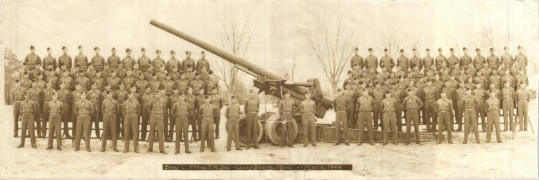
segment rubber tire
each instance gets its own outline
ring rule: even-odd
[[[240,116],[239,123],[239,135],[240,137],[239,142],[240,146],[241,146],[245,147],[247,143],[247,139],[246,116],[245,114],[241,114]],[[259,119],[258,124],[260,130],[258,135],[257,137],[259,143],[262,138],[263,133],[263,129],[264,131],[262,124],[260,120]],[[228,119],[225,124],[225,127],[228,127]],[[228,128],[225,128],[225,129],[228,134]],[[232,139],[234,140],[235,138],[233,135]]]
[[[280,143],[282,139],[281,134],[280,134],[282,130],[281,125],[282,127],[282,120],[280,115],[278,114],[273,114],[266,120],[265,127],[266,134],[268,139],[275,145],[280,145]],[[292,133],[292,138],[293,136],[292,142],[294,142],[296,137],[297,137],[298,131],[298,124],[295,122],[293,122],[293,128],[290,133]]]

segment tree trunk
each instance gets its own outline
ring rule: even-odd
[[[332,90],[330,96],[333,97],[333,96],[337,90],[338,84],[339,83],[335,80],[331,80]]]

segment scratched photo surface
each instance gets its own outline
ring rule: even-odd
[[[133,1],[116,0],[110,1],[75,0],[71,1],[3,0],[1,4],[1,40],[4,64],[1,78],[4,101],[0,108],[0,179],[45,179],[128,178],[161,179],[169,178],[226,179],[301,179],[436,178],[534,179],[538,177],[537,162],[537,101],[536,94],[539,51],[538,34],[538,1],[449,1],[348,1],[273,1],[269,0],[247,1],[188,0],[184,1],[147,0]],[[474,58],[478,48],[486,59],[492,52],[500,58],[506,51],[516,57],[519,45],[527,58],[525,69],[530,95],[534,97],[528,104],[529,127],[527,131],[503,131],[503,120],[500,121],[502,143],[498,143],[494,131],[490,143],[485,143],[486,133],[478,123],[480,144],[476,143],[474,135],[470,133],[467,145],[463,144],[464,130],[453,132],[453,144],[448,144],[446,131],[443,144],[437,144],[437,133],[428,133],[425,125],[420,124],[421,146],[414,143],[405,146],[406,120],[402,118],[404,132],[400,132],[398,145],[391,144],[382,145],[380,126],[375,133],[376,139],[373,147],[366,141],[359,147],[356,141],[334,147],[335,140],[330,138],[329,129],[335,130],[336,109],[330,109],[321,117],[316,117],[318,146],[303,147],[302,140],[296,140],[293,148],[276,145],[267,139],[265,126],[257,149],[242,147],[243,151],[227,150],[227,120],[225,116],[231,95],[236,95],[242,112],[250,90],[258,91],[254,75],[262,79],[281,80],[287,79],[287,83],[308,84],[310,79],[317,78],[319,93],[314,96],[332,101],[348,78],[347,72],[352,70],[351,62],[356,46],[361,57],[369,56],[368,48],[380,61],[386,48],[396,67],[401,48],[408,59],[414,55],[412,49],[416,49],[419,57],[425,57],[427,48],[434,59],[440,52],[446,57],[451,56],[450,49],[454,47],[454,54],[459,58],[464,55],[463,47],[468,48],[468,55]],[[35,47],[35,54],[42,59],[48,56],[47,48],[51,48],[51,55],[58,60],[65,45],[68,55],[75,59],[80,51],[91,61],[95,54],[94,48],[99,47],[101,56],[106,60],[114,47],[121,60],[126,56],[126,48],[131,50],[131,58],[140,59],[142,47],[150,59],[156,58],[156,51],[161,50],[161,58],[167,62],[171,57],[171,51],[175,51],[175,58],[181,61],[186,58],[186,50],[191,52],[191,59],[198,60],[204,50],[224,103],[220,112],[219,139],[215,139],[215,153],[207,148],[200,153],[201,141],[190,141],[191,155],[184,152],[184,142],[180,143],[180,154],[175,154],[176,141],[164,142],[164,149],[168,154],[159,153],[158,142],[154,141],[153,152],[148,152],[148,139],[139,141],[139,153],[134,153],[132,140],[129,153],[124,153],[124,138],[116,140],[119,152],[113,151],[112,143],[108,139],[105,152],[100,152],[102,142],[92,128],[90,142],[91,152],[86,152],[85,141],[81,140],[80,151],[74,151],[74,140],[63,138],[62,151],[56,150],[56,139],[51,150],[47,150],[48,138],[36,138],[37,148],[33,148],[28,137],[24,148],[17,148],[21,140],[21,132],[14,138],[14,101],[11,96],[16,80],[23,76],[22,64],[30,53],[30,46]],[[329,170],[319,166],[311,166],[311,170],[261,170],[246,166],[228,170],[220,164],[242,165],[247,164],[324,164],[328,165],[351,164],[353,170]],[[166,31],[150,22],[163,24],[252,64],[235,66],[226,58]],[[261,119],[271,117],[267,112],[278,113],[278,98],[260,93],[258,97],[260,104],[258,112]],[[222,170],[205,170],[196,165],[211,164],[213,168]],[[167,166],[165,171],[163,164],[196,164],[193,166]],[[381,83],[399,80],[382,77]],[[401,86],[383,86],[388,90],[397,89]],[[243,67],[251,70],[247,72],[237,69]],[[386,69],[377,67],[376,71],[381,72]],[[301,97],[293,92],[292,97]]]

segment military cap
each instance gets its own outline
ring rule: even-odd
[[[81,49],[83,47],[80,45],[79,44],[78,49]]]
[[[426,50],[427,52],[431,50],[429,49],[428,47]]]
[[[373,49],[372,48],[368,48],[368,51],[373,51]]]
[[[494,48],[490,48],[490,51],[494,51]]]
[[[62,50],[65,50],[67,48],[64,46],[62,46]]]
[[[442,51],[442,48],[439,48],[438,51]]]
[[[178,86],[176,85],[174,85],[173,88],[174,91],[177,91],[178,90]]]
[[[198,76],[200,74],[197,72],[195,72],[195,76]]]
[[[478,48],[476,48],[476,51],[480,51],[480,49]]]
[[[47,51],[51,49],[50,47],[47,47]]]
[[[357,51],[359,49],[356,47],[353,49]]]
[[[467,48],[465,47],[463,47],[463,50],[467,50]]]
[[[126,52],[130,52],[132,51],[128,48],[127,47]]]
[[[141,48],[141,51],[145,51],[145,48]]]
[[[115,51],[115,48],[113,46],[112,51]]]
[[[170,53],[172,54],[175,53],[172,49]]]
[[[454,51],[454,48],[450,48],[450,51]]]
[[[36,48],[32,45],[31,44],[30,49],[34,49]]]
[[[387,52],[389,50],[386,48],[385,47],[384,52]]]
[[[205,51],[201,51],[202,54],[205,54]]]
[[[505,45],[503,49],[506,50],[508,49]]]
[[[413,48],[412,51],[416,51],[416,48]]]
[[[404,52],[404,50],[402,49],[400,49],[400,52]]]
[[[186,51],[186,54],[191,54],[191,52],[190,51]]]
[[[519,49],[523,48],[523,47],[519,45],[518,48]]]
[[[161,53],[161,51],[160,50],[156,50],[156,53]]]
[[[96,50],[101,49],[99,47],[95,47],[94,50]]]

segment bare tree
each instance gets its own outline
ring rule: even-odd
[[[217,38],[213,43],[220,48],[237,56],[247,59],[255,28],[250,24],[250,16],[239,16],[236,12],[224,20],[223,16],[218,17],[221,28],[219,29]],[[219,60],[215,60],[212,64],[212,68],[219,78],[225,85],[229,92],[238,95],[239,91],[241,91],[237,85],[246,74],[235,68],[233,64],[225,60],[221,59]],[[246,19],[241,19],[241,17],[246,17]]]
[[[412,40],[413,38],[409,35],[407,34],[399,35],[393,32],[388,32],[384,34],[386,35],[381,36],[381,41],[383,45],[383,47],[382,48],[378,48],[380,52],[383,52],[383,49],[387,48],[388,50],[389,55],[394,58],[394,62],[396,59],[399,55],[400,49],[404,49],[410,51],[414,48],[418,48],[420,43],[418,39]],[[396,61],[395,64],[397,63]]]
[[[316,57],[317,62],[319,63],[325,76],[332,86],[332,95],[336,90],[339,82],[343,80],[343,72],[353,54],[352,51],[358,43],[360,39],[360,34],[359,27],[354,28],[344,25],[341,17],[335,25],[325,20],[324,28],[320,29],[321,33],[319,34],[314,34],[307,32],[303,33]]]

